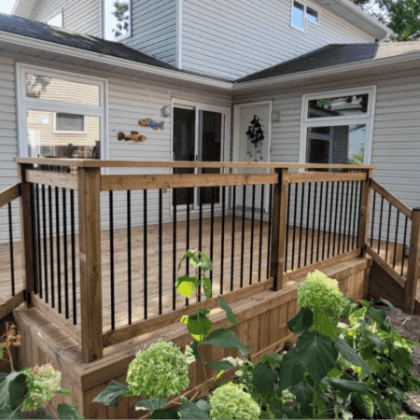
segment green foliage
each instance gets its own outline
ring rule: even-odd
[[[107,406],[114,406],[118,404],[119,397],[125,395],[127,396],[131,394],[126,386],[116,381],[111,381],[108,385],[92,402],[101,403]]]
[[[180,349],[171,342],[166,342],[160,339],[145,350],[138,352],[135,359],[131,362],[128,368],[127,380],[128,388],[133,396],[147,395],[151,398],[162,397],[168,397],[179,394],[189,386],[188,363],[185,357],[181,352]]]
[[[364,152],[359,152],[361,153],[355,154],[351,157],[349,157],[348,162],[349,164],[362,165],[364,164]]]
[[[241,385],[232,384],[231,382],[216,389],[210,397],[209,402],[211,407],[210,416],[213,419],[258,419],[262,410],[252,398],[250,394],[246,393]]]
[[[80,415],[80,414],[77,409],[73,404],[59,404],[57,407],[58,414],[60,419],[84,419],[84,417]]]

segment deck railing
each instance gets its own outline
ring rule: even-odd
[[[18,159],[21,174],[22,206],[22,228],[26,269],[26,289],[33,297],[29,303],[50,316],[70,335],[80,343],[84,359],[89,362],[102,358],[104,347],[113,345],[179,320],[180,315],[194,312],[200,306],[216,308],[218,295],[223,294],[228,303],[267,289],[281,290],[287,282],[295,280],[308,272],[373,252],[368,240],[370,199],[371,190],[384,194],[372,179],[372,166],[337,165],[245,163],[135,162],[54,159]],[[213,297],[207,302],[200,298],[182,299],[175,294],[174,281],[179,274],[177,264],[188,248],[204,250],[215,262],[211,276]],[[413,222],[408,267],[415,271],[413,262],[418,254],[418,222],[412,211]],[[409,295],[414,302],[415,282],[409,280],[419,275],[417,270],[404,278]],[[177,168],[188,168],[196,172],[211,168],[212,173],[172,173]],[[143,170],[141,174],[102,173],[104,167],[112,171]],[[69,172],[46,171],[44,166],[74,168]],[[167,174],[143,173],[147,168],[164,168]],[[184,266],[180,274],[192,273],[192,267]]]

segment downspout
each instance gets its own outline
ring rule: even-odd
[[[177,60],[176,65],[179,69],[183,69],[182,56],[182,16],[183,0],[176,0],[176,29],[177,33],[176,36],[177,48],[176,46],[177,52]]]

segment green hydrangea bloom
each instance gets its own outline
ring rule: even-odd
[[[39,367],[37,366],[26,372],[27,376],[27,381],[28,391],[21,410],[25,412],[34,411],[39,409],[45,407],[46,403],[52,399],[60,387],[61,376],[61,372],[56,372],[52,366],[50,364]]]
[[[216,389],[210,397],[209,402],[211,407],[210,416],[213,419],[258,419],[261,413],[259,405],[252,399],[251,395],[243,391],[243,386],[229,383]]]
[[[138,352],[135,359],[131,362],[128,368],[127,381],[128,387],[132,394],[136,396],[143,395],[148,395],[150,399],[161,397],[168,397],[180,394],[185,389],[189,386],[188,362],[186,358],[182,353],[179,347],[171,342],[166,342],[160,339],[145,350]]]
[[[315,313],[322,312],[334,319],[338,319],[343,308],[344,302],[344,296],[339,289],[337,281],[329,278],[323,273],[318,270],[308,274],[304,283],[299,288],[297,292],[298,302],[299,306],[311,309]]]

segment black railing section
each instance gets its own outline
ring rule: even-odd
[[[102,194],[102,222],[104,243],[103,250],[103,264],[104,292],[109,291],[109,298],[104,297],[104,324],[113,329],[196,303],[196,297],[192,294],[188,300],[180,297],[174,286],[177,277],[186,274],[193,276],[197,274],[193,266],[184,261],[182,268],[178,271],[178,263],[189,248],[205,252],[213,260],[213,270],[205,275],[211,278],[213,296],[221,295],[269,279],[269,261],[272,218],[272,185],[238,185],[232,186],[112,191]],[[204,297],[199,293],[198,302]],[[104,202],[109,202],[105,209]],[[199,270],[197,275],[203,277]]]
[[[31,184],[31,200],[33,235],[34,265],[36,273],[35,292],[45,303],[56,309],[59,314],[63,314],[66,319],[71,319],[75,326],[78,322],[78,297],[79,293],[78,280],[78,250],[76,237],[77,231],[76,222],[78,218],[78,210],[76,206],[75,194],[73,190],[36,184]]]
[[[292,271],[357,249],[357,238],[359,230],[362,181],[349,181],[315,182],[290,183],[288,187],[289,191],[289,197],[287,205],[287,224],[285,250],[284,272]]]

